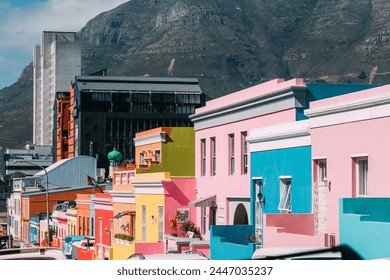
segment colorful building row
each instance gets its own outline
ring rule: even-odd
[[[385,257],[389,242],[384,235],[390,224],[384,210],[388,208],[389,193],[381,179],[386,169],[385,159],[387,152],[389,111],[388,98],[389,86],[361,85],[305,84],[302,79],[285,80],[277,79],[208,102],[191,116],[195,127],[161,127],[137,133],[134,142],[134,162],[121,161],[122,155],[115,149],[108,154],[113,189],[100,190],[95,183],[93,193],[76,195],[76,208],[63,209],[63,204],[58,204],[59,212],[52,215],[56,236],[53,245],[65,244],[69,247],[74,240],[72,257],[79,259],[125,259],[134,253],[159,254],[194,249],[202,250],[213,259],[248,259],[256,248],[289,245],[333,246],[342,243],[351,245],[366,258]],[[374,237],[376,233],[384,237],[375,239],[379,246],[371,247],[364,242],[364,236]]]
[[[258,247],[310,245],[317,246],[334,246],[341,242],[352,246],[366,258],[385,257],[384,247],[389,248],[388,238],[377,239],[378,246],[368,246],[364,239],[369,232],[373,241],[376,234],[384,233],[383,227],[388,228],[386,216],[376,207],[384,207],[389,196],[388,190],[380,180],[385,171],[385,155],[390,152],[386,145],[388,141],[388,86],[328,85],[300,85],[300,95],[293,94],[299,80],[289,89],[289,82],[275,80],[257,87],[257,98],[265,98],[266,94],[260,95],[263,86],[275,84],[266,92],[277,97],[261,104],[251,117],[252,107],[259,103],[251,96],[251,91],[246,90],[212,101],[194,115],[197,146],[197,187],[205,200],[199,198],[197,202],[201,209],[197,221],[203,226],[206,220],[215,222],[216,226],[210,226],[211,259],[250,258],[255,243]],[[245,158],[249,154],[248,174],[241,184],[235,180],[245,174]],[[245,209],[250,221],[236,220],[238,212]],[[250,127],[253,116],[257,117],[257,125]],[[211,198],[216,205],[208,208],[207,202]],[[242,139],[243,134],[247,135],[237,146],[235,138]],[[207,216],[215,215],[216,219],[202,219]],[[380,198],[381,203],[376,206],[374,201]],[[284,100],[290,94],[290,103]]]
[[[85,238],[72,238],[68,235],[69,242],[61,242],[68,249],[68,253],[72,258],[83,259],[126,259],[133,253],[154,254],[162,254],[172,250],[171,246],[176,246],[176,251],[189,249],[190,245],[197,246],[207,253],[210,247],[200,241],[200,237],[184,238],[186,233],[182,226],[195,218],[195,210],[188,206],[189,202],[196,199],[194,171],[195,167],[194,154],[194,130],[190,127],[161,127],[136,134],[135,143],[137,157],[134,164],[124,162],[118,167],[121,154],[115,150],[108,154],[111,164],[111,169],[113,181],[111,190],[91,195],[78,195],[76,201],[76,208],[75,219],[77,228],[73,235],[88,237],[88,245]],[[68,244],[73,241],[73,245]]]

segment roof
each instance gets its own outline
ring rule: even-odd
[[[144,91],[167,92],[187,92],[202,93],[198,79],[194,78],[180,78],[166,77],[162,78],[156,77],[132,77],[110,76],[76,76],[76,82],[77,86],[80,91],[94,90],[99,91],[109,90],[118,91]]]
[[[215,193],[214,195],[210,195],[202,197],[194,201],[189,202],[188,205],[188,206],[197,207],[212,207],[215,202],[216,198],[216,197]]]

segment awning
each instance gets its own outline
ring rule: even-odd
[[[135,211],[123,211],[125,212],[121,212],[114,216],[113,218],[118,219],[122,217],[122,216],[135,214]]]
[[[204,196],[194,201],[189,202],[188,206],[197,207],[210,207],[215,206],[216,196],[217,195],[211,195],[207,196]]]

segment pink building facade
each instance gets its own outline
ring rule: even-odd
[[[209,225],[224,225],[249,224],[250,218],[250,180],[249,151],[245,140],[249,133],[250,129],[276,124],[283,122],[295,121],[297,117],[297,108],[303,108],[307,101],[306,96],[307,91],[302,79],[295,79],[287,81],[277,79],[221,97],[206,103],[205,107],[199,108],[191,118],[194,123],[195,133],[195,157],[197,185],[197,199],[188,205],[197,207],[197,223],[206,239],[210,238]]]
[[[263,246],[295,246],[302,245],[325,246],[334,246],[340,244],[340,226],[346,232],[345,236],[354,236],[351,232],[357,230],[340,224],[340,215],[348,216],[349,211],[356,213],[363,210],[340,209],[340,199],[351,198],[384,198],[390,196],[390,191],[382,179],[387,170],[386,160],[390,154],[388,146],[390,139],[390,86],[382,86],[310,102],[310,108],[304,111],[309,120],[282,124],[251,130],[248,138],[251,154],[252,179],[261,182],[263,205],[256,197],[258,191],[252,183],[252,201],[261,205],[263,215],[260,220],[263,226]],[[282,183],[288,181],[288,193],[284,198],[282,189],[287,189]],[[285,201],[288,206],[282,206],[283,199],[288,197]],[[343,242],[348,244],[349,239],[344,237]],[[363,221],[370,220],[368,213]],[[259,207],[253,207],[256,214]],[[370,212],[371,205],[366,212]]]
[[[304,112],[309,118],[310,130],[312,145],[313,175],[313,186],[321,185],[323,189],[322,196],[323,201],[319,201],[320,209],[316,209],[321,212],[323,223],[320,227],[320,231],[327,231],[337,243],[340,229],[339,220],[340,207],[339,202],[340,198],[390,197],[390,190],[383,181],[383,175],[388,173],[387,160],[390,156],[390,151],[388,143],[390,143],[390,86],[386,85],[372,89],[352,93],[311,103],[310,108]]]

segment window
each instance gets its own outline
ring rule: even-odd
[[[314,160],[314,165],[313,170],[315,170],[314,179],[315,183],[320,186],[325,186],[327,179],[327,163],[326,159],[318,159]]]
[[[248,165],[247,148],[247,141],[246,143],[247,132],[241,132],[241,159],[242,165],[241,163],[242,174],[247,174]]]
[[[142,205],[142,242],[146,242],[146,205]]]
[[[358,157],[360,158],[355,158],[355,184],[356,192],[357,196],[366,196],[368,193],[368,158],[366,157]]]
[[[229,152],[228,150],[229,158],[229,173],[230,175],[234,175],[235,170],[235,166],[234,149],[234,134],[229,134]]]
[[[278,211],[279,209],[281,213],[290,213],[291,211],[292,205],[291,186],[291,178],[289,177],[280,177],[280,199],[278,207]]]
[[[91,236],[95,236],[95,229],[94,218],[91,218],[91,229],[90,234]]]
[[[163,234],[164,236],[163,227],[164,221],[163,210],[163,206],[158,206],[158,241],[163,241]]]
[[[264,202],[262,190],[262,178],[257,178],[253,180],[255,187],[255,236],[257,240],[261,240],[262,236],[262,228],[263,220],[262,222],[263,217],[262,208],[262,203]]]
[[[327,169],[326,160],[319,160],[318,163],[318,181],[319,183],[324,182],[327,178]]]
[[[145,163],[145,156],[144,152],[141,152],[140,155],[140,165],[144,165]]]
[[[215,176],[216,174],[216,141],[215,137],[213,137],[209,140],[211,140],[211,176]]]
[[[103,222],[101,217],[99,217],[99,243],[102,243],[103,241]]]
[[[201,139],[201,176],[205,176],[206,174],[206,139]]]
[[[156,162],[160,162],[161,160],[161,151],[159,150],[155,150],[155,160]]]

